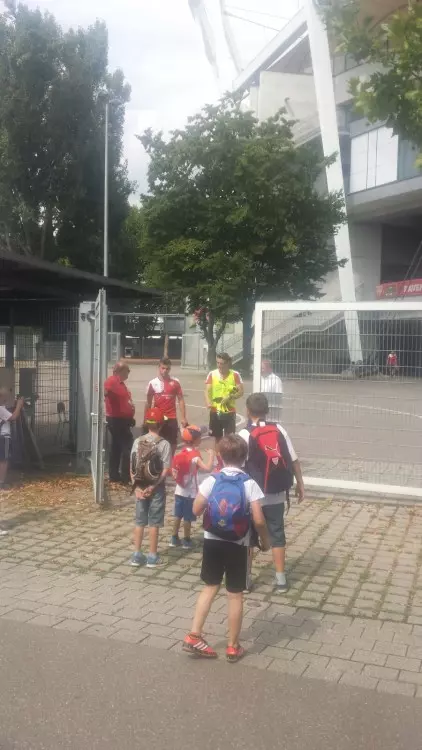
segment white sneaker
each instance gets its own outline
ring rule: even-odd
[[[8,531],[1,529],[0,530],[0,537],[4,537],[8,535],[9,533]]]

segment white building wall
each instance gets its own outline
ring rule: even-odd
[[[354,223],[350,222],[349,229],[351,244],[353,270],[355,285],[359,301],[376,300],[376,286],[380,283],[381,269],[382,235],[382,225],[378,223]]]

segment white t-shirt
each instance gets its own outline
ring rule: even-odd
[[[254,502],[263,500],[263,494],[257,483],[253,479],[249,479],[244,483],[245,498],[247,506]],[[210,496],[216,480],[216,475],[211,475],[200,484],[199,492],[207,501]],[[236,467],[224,467],[221,471],[230,476],[245,472]],[[245,546],[249,546],[249,539],[250,535],[248,531],[246,536],[241,540],[233,542],[227,542]],[[220,541],[225,541],[207,531],[204,531],[204,539],[210,539]]]
[[[271,373],[265,376],[263,374],[261,377],[261,393],[283,394],[283,388],[281,378],[274,373]]]
[[[261,505],[275,505],[284,502],[285,498],[285,492],[274,494],[267,494],[261,502]],[[292,462],[296,461],[298,458],[291,440],[285,429],[280,424],[276,424],[277,427],[284,437],[287,445]],[[242,437],[249,447],[250,432],[246,429],[242,429],[239,433],[240,437]],[[264,427],[265,423],[266,422],[262,421],[259,424]]]
[[[12,413],[4,406],[0,405],[0,435],[4,437],[11,437],[11,429],[10,420]]]
[[[183,486],[176,484],[175,494],[187,498],[195,498],[197,494],[198,490],[198,484],[197,469],[196,471],[195,466],[200,459],[199,455],[192,458],[190,466],[191,470],[189,475],[185,479],[185,486]],[[188,452],[193,452],[193,448],[187,448]]]

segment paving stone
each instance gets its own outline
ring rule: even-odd
[[[412,685],[401,682],[394,681],[380,680],[377,686],[377,691],[380,692],[392,694],[403,695],[411,697],[415,695],[416,687]]]
[[[401,671],[399,675],[399,681],[406,682],[418,685],[422,685],[422,674],[418,672],[408,671]]]
[[[63,630],[71,632],[81,632],[87,628],[87,623],[85,622],[74,619],[69,619],[63,620],[52,626],[56,629]]]
[[[354,661],[382,666],[386,664],[387,655],[374,651],[370,651],[366,650],[356,649],[353,654],[352,659]]]
[[[399,656],[405,656],[408,646],[404,644],[396,642],[391,642],[377,641],[376,639],[373,650],[377,652],[389,655],[389,654]]]
[[[419,672],[421,667],[421,661],[420,659],[404,657],[389,655],[387,658],[386,666],[399,669],[408,671]]]
[[[2,619],[12,620],[19,622],[26,622],[34,618],[35,613],[22,610],[14,609],[16,610],[11,610],[2,615]]]
[[[362,674],[357,674],[350,672],[344,672],[340,679],[340,684],[355,687],[367,689],[375,689],[377,685],[378,680],[372,677]]]
[[[338,645],[334,644],[325,643],[321,645],[318,653],[325,656],[342,659],[350,659],[353,653],[353,648],[342,645]]]
[[[148,634],[139,630],[137,631],[124,629],[120,629],[110,635],[110,638],[133,644],[140,643],[148,638]]]
[[[363,670],[364,674],[365,674],[376,679],[385,680],[395,680],[398,678],[399,670],[397,669],[391,668],[372,665],[366,665]]]
[[[330,668],[337,671],[340,671],[341,673],[346,672],[361,673],[363,668],[362,664],[356,661],[346,660],[347,659],[332,658],[329,663]]]
[[[175,645],[176,641],[175,639],[158,636],[150,635],[143,641],[143,645],[149,646],[154,648],[161,649],[169,650],[173,646]]]
[[[262,655],[267,656],[271,658],[275,658],[282,659],[289,661],[293,659],[298,651],[288,650],[283,648],[279,648],[271,646],[267,646],[261,651]],[[305,641],[301,643],[306,643]]]
[[[90,635],[105,638],[109,638],[112,634],[116,632],[116,628],[110,626],[106,626],[98,624],[89,625],[84,631],[84,635]]]
[[[52,627],[60,623],[65,618],[61,617],[58,617],[54,615],[43,614],[32,617],[31,621],[31,625],[35,625]]]
[[[342,674],[341,672],[331,668],[330,664],[326,667],[321,667],[314,664],[310,664],[304,673],[303,676],[308,678],[325,680],[331,682],[338,682]]]

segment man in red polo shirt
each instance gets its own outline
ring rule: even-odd
[[[131,428],[134,424],[134,415],[135,411],[130,392],[127,388],[125,382],[129,375],[130,370],[127,364],[123,362],[119,362],[114,366],[112,375],[104,382],[106,418],[107,424],[111,437],[111,444],[109,456],[109,481],[130,483],[130,454],[133,442]]]
[[[159,369],[158,376],[150,381],[147,387],[145,411],[153,406],[159,408],[164,417],[164,422],[160,430],[160,435],[170,443],[173,455],[176,449],[178,437],[177,402],[178,400],[182,427],[186,427],[188,423],[186,416],[186,407],[180,381],[170,375],[171,367],[171,360],[167,358],[162,358],[159,363]]]

